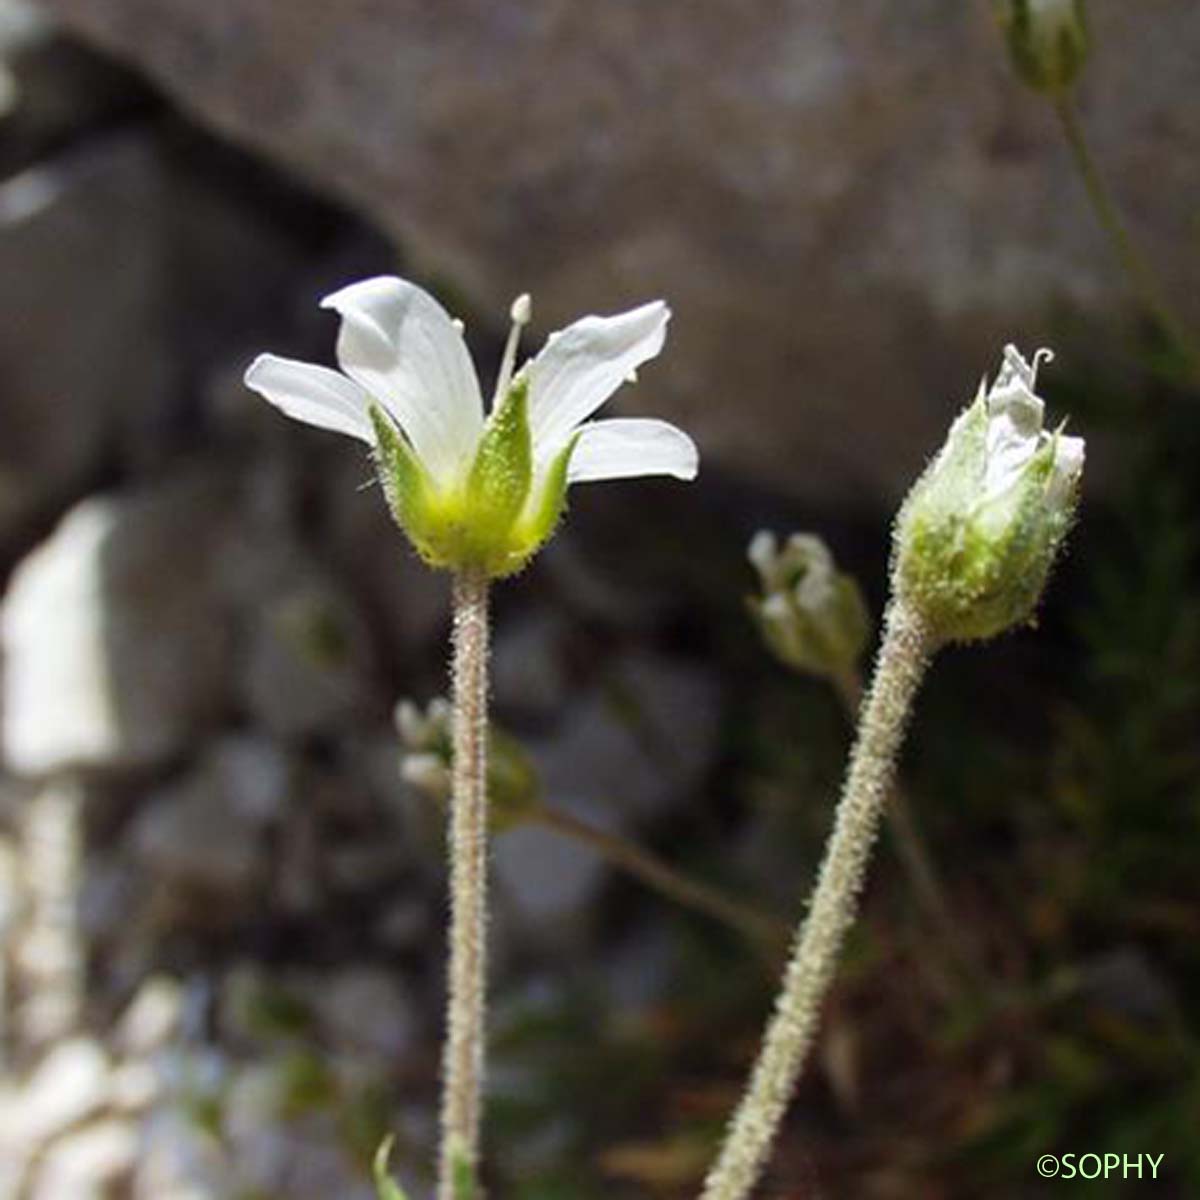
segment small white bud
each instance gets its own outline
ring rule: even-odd
[[[1044,404],[1034,391],[1037,364],[1050,356],[1040,351],[1029,364],[1013,346],[1007,346],[999,373],[990,390],[983,385],[974,403],[955,420],[943,449],[909,494],[898,517],[895,531],[894,588],[926,621],[934,634],[945,640],[973,640],[992,636],[1030,618],[1045,586],[1046,577],[1074,517],[1084,460],[1084,440],[1044,429]]]
[[[792,534],[781,550],[774,534],[763,529],[752,538],[746,555],[759,574],[764,594],[749,599],[750,609],[769,648],[786,664],[799,671],[835,678],[845,678],[856,670],[869,633],[870,623],[865,602],[854,578],[837,569],[829,549],[821,539],[807,534]]]

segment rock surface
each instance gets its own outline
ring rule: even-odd
[[[0,544],[20,533],[22,523],[70,497],[111,448],[117,427],[135,406],[153,409],[169,378],[162,327],[162,178],[159,163],[143,143],[127,138],[32,168],[0,184],[0,275],[6,319],[0,327],[0,398],[5,414],[5,435],[0,451]]]
[[[1047,338],[1060,311],[1081,310],[1094,317],[1125,310],[1126,298],[1045,106],[1013,82],[986,6],[932,1],[827,5],[775,0],[750,20],[729,0],[663,7],[622,0],[599,7],[554,0],[483,7],[457,0],[445,4],[236,0],[47,0],[69,26],[138,64],[205,121],[303,173],[325,192],[344,198],[402,241],[422,273],[453,281],[482,313],[503,314],[514,291],[532,290],[540,327],[661,293],[676,307],[669,357],[649,372],[633,404],[686,422],[707,453],[805,494],[869,500],[901,488],[939,439],[947,417],[1009,337]],[[1084,114],[1122,203],[1182,301],[1200,307],[1186,286],[1186,255],[1200,175],[1200,125],[1183,118],[1199,101],[1200,9],[1188,0],[1100,1],[1093,5],[1096,49],[1082,95]]]
[[[40,774],[73,767],[128,768],[158,764],[182,750],[211,716],[223,683],[225,643],[206,574],[221,504],[213,491],[187,482],[127,498],[92,498],[68,512],[52,536],[20,564],[5,596],[0,624],[5,661],[3,681],[3,748],[10,765],[21,773]]]

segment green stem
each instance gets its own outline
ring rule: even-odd
[[[911,705],[934,645],[920,617],[896,601],[888,611],[873,683],[862,709],[859,727],[835,821],[806,917],[800,924],[778,997],[749,1084],[729,1127],[720,1154],[705,1183],[701,1200],[744,1200],[758,1180],[815,1035],[821,1004],[831,982],[846,934],[855,918],[868,862],[886,804]]]
[[[1151,268],[1132,238],[1105,182],[1089,146],[1075,103],[1067,91],[1053,98],[1053,104],[1076,167],[1098,220],[1111,243],[1114,252],[1142,305],[1187,367],[1193,379],[1200,382],[1200,351],[1184,326],[1171,309]]]
[[[963,979],[974,991],[984,991],[988,982],[978,960],[964,939],[961,924],[956,918],[932,856],[918,826],[907,793],[899,779],[892,783],[888,795],[886,813],[889,832],[899,861],[918,904],[938,936],[940,945],[948,952]],[[832,681],[847,717],[852,724],[857,720],[863,693],[861,677],[856,672]]]
[[[587,845],[609,862],[680,905],[708,915],[732,928],[769,952],[779,951],[786,944],[788,930],[783,921],[730,897],[720,890],[691,878],[635,843],[585,822],[562,810],[546,808],[538,812],[536,819],[546,827]]]
[[[455,576],[452,671],[453,737],[452,787],[449,835],[451,928],[450,932],[446,1039],[443,1054],[443,1085],[438,1200],[460,1200],[466,1178],[473,1188],[479,1162],[480,1112],[483,1080],[486,995],[486,861],[487,805],[486,772],[488,664],[488,580],[479,573]]]

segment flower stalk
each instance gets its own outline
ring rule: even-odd
[[[683,907],[717,920],[741,934],[776,962],[783,951],[788,934],[787,926],[778,918],[728,895],[718,888],[700,881],[673,867],[635,842],[592,825],[561,809],[544,806],[531,817],[536,822],[591,849],[606,861]]]
[[[846,933],[855,919],[867,864],[884,813],[911,705],[934,645],[929,629],[915,610],[895,601],[888,612],[872,685],[866,699],[835,822],[806,918],[801,924],[750,1083],[728,1129],[722,1150],[706,1181],[701,1200],[743,1200],[758,1180],[815,1034],[822,1000],[832,979]]]
[[[453,732],[452,786],[448,840],[451,916],[446,1038],[443,1053],[443,1086],[438,1200],[460,1200],[464,1174],[473,1184],[479,1160],[480,1114],[483,1083],[486,996],[487,745],[488,656],[489,652],[488,581],[482,574],[455,575],[453,591],[452,678]]]

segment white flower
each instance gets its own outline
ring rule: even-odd
[[[530,463],[519,494],[505,493],[505,519],[526,535],[543,533],[547,508],[559,515],[552,490],[575,482],[657,475],[689,480],[697,474],[698,456],[692,440],[676,426],[654,419],[588,420],[637,368],[660,352],[671,312],[660,300],[612,317],[587,316],[549,337],[543,349],[512,376],[519,329],[529,320],[529,297],[521,297],[512,305],[513,328],[500,370],[490,420],[485,414],[481,390],[459,324],[423,289],[396,277],[378,277],[347,286],[320,301],[342,317],[336,352],[341,371],[269,355],[260,355],[246,372],[245,383],[294,419],[355,437],[382,451],[411,455],[421,472],[426,516],[470,526],[476,519],[469,494],[487,436],[512,398],[510,444],[502,447],[508,476],[523,441]],[[402,438],[399,447],[383,447],[374,408]],[[565,456],[565,478],[554,477]],[[436,548],[426,555],[436,562],[442,550]],[[412,526],[410,511],[401,523]]]

